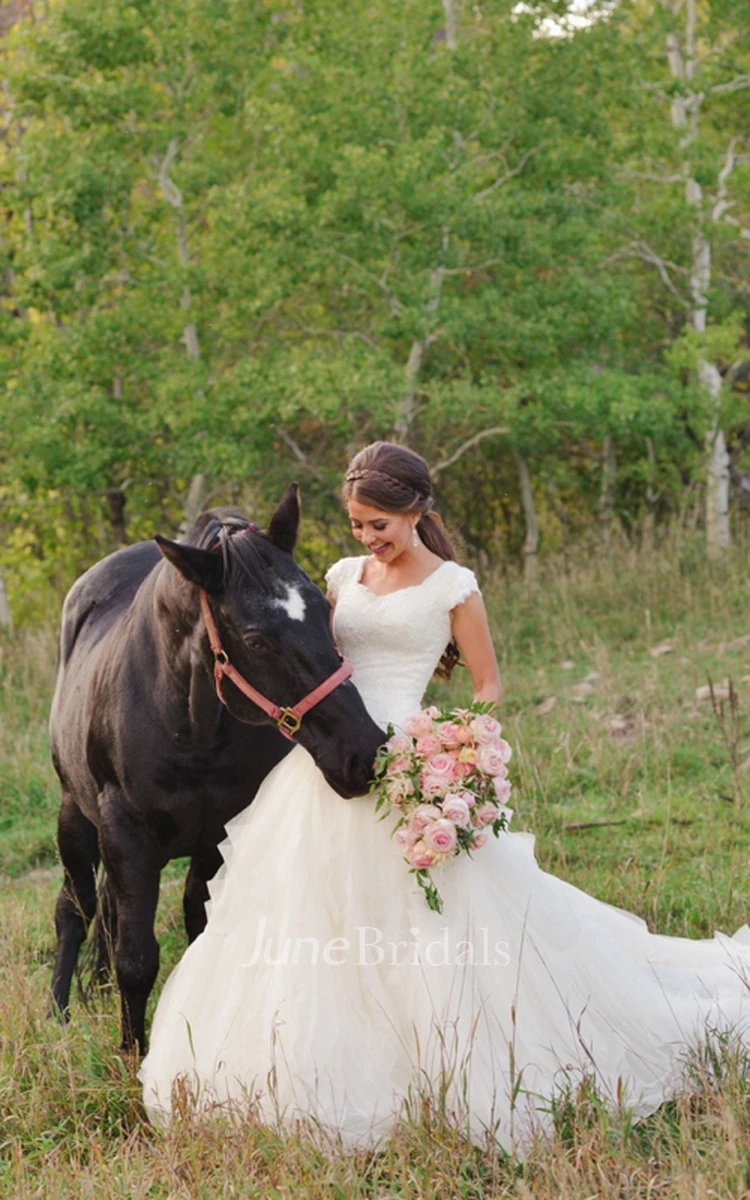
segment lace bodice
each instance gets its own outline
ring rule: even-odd
[[[450,611],[479,588],[471,570],[446,560],[418,585],[403,588],[386,595],[378,595],[359,581],[366,558],[359,556],[341,559],[331,567],[326,576],[329,591],[335,602],[333,633],[339,649],[352,663],[354,681],[371,716],[381,727],[390,722],[397,726],[410,714],[418,710],[424,691],[451,636]]]

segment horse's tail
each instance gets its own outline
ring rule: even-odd
[[[78,988],[81,999],[85,1003],[91,999],[97,989],[109,983],[114,973],[114,949],[116,937],[116,912],[111,889],[105,870],[101,867],[97,881],[97,899],[95,913],[79,961],[77,976]]]

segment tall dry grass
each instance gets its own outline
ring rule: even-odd
[[[86,1007],[76,999],[72,1023],[65,1029],[46,1017],[56,879],[28,875],[29,867],[52,863],[56,786],[46,758],[45,722],[55,658],[54,637],[42,629],[0,646],[0,868],[6,877],[0,895],[0,1195],[14,1198],[113,1197],[389,1197],[530,1199],[750,1197],[750,1101],[747,1060],[730,1044],[686,1065],[684,1093],[636,1126],[625,1111],[614,1112],[586,1088],[558,1100],[551,1131],[518,1163],[495,1148],[474,1149],[431,1110],[402,1125],[381,1152],[326,1157],[305,1137],[280,1136],[265,1128],[188,1119],[167,1131],[152,1130],[143,1118],[133,1065],[117,1053],[116,999],[105,990]],[[744,551],[719,568],[706,565],[697,547],[687,540],[654,551],[614,545],[607,556],[551,564],[531,591],[512,578],[490,581],[486,594],[506,687],[503,722],[516,751],[513,767],[517,824],[535,830],[541,863],[592,893],[636,911],[658,931],[699,936],[746,920],[750,773],[739,772],[743,801],[736,812],[727,746],[709,702],[695,698],[706,677],[734,679],[740,696],[737,762],[750,761],[750,734],[746,722],[750,652],[749,579]],[[184,946],[179,917],[180,865],[167,872],[158,921],[166,972]],[[435,698],[465,699],[467,681],[459,676]]]

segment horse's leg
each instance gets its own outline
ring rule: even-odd
[[[67,1019],[71,981],[80,948],[96,909],[96,871],[99,860],[99,854],[96,828],[83,814],[69,793],[64,792],[58,820],[58,846],[65,874],[64,881],[56,902],[55,919],[57,942],[52,984],[52,1001],[57,1010]]]
[[[192,857],[184,888],[183,899],[184,922],[189,944],[193,942],[205,928],[206,922],[205,905],[209,897],[207,884],[221,865],[222,859],[217,847],[213,847],[200,855]]]
[[[114,951],[115,971],[121,999],[122,1031],[122,1049],[145,1051],[145,1013],[147,1001],[158,971],[159,949],[154,933],[154,921],[158,898],[161,855],[158,845],[145,821],[129,807],[125,796],[111,784],[100,795],[101,826],[100,831],[101,854],[116,905],[117,929]]]

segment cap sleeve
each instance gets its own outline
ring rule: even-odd
[[[441,598],[449,611],[464,602],[471,593],[481,594],[477,580],[473,572],[468,568],[452,563],[453,569],[443,573]]]
[[[335,602],[343,585],[355,577],[362,559],[355,556],[342,559],[333,564],[326,573],[325,578],[328,591]]]

